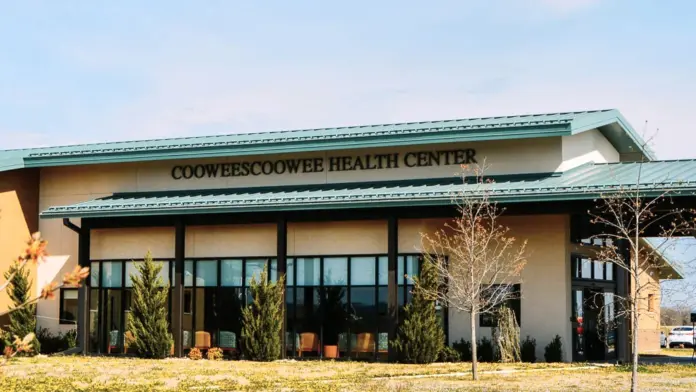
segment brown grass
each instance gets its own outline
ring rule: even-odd
[[[244,361],[192,361],[187,359],[149,360],[114,358],[54,357],[49,358],[23,358],[13,361],[0,377],[0,391],[52,391],[56,390],[113,391],[126,390],[131,391],[178,391],[207,389],[220,390],[353,391],[434,391],[457,390],[520,391],[622,391],[628,389],[630,374],[625,368],[610,366],[589,366],[580,364],[481,364],[482,376],[479,382],[470,381],[470,363],[449,364],[410,365],[375,363],[316,361],[280,361],[269,363],[259,363]],[[641,368],[640,381],[646,389],[664,391],[696,391],[696,368],[692,365],[655,365]]]

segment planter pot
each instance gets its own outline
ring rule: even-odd
[[[338,346],[336,345],[325,345],[324,348],[324,357],[329,359],[334,358],[338,358]]]

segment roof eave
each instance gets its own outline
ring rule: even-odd
[[[107,218],[164,215],[183,215],[280,211],[307,211],[327,209],[387,208],[394,207],[433,206],[452,205],[454,193],[430,197],[415,198],[411,197],[401,197],[360,200],[353,199],[329,201],[294,202],[284,199],[273,202],[265,201],[261,203],[250,203],[246,205],[222,205],[216,206],[195,204],[179,207],[168,204],[143,208],[124,208],[115,206],[103,208],[86,206],[80,207],[52,207],[40,213],[40,218],[44,219],[65,218]],[[521,194],[497,195],[491,196],[491,200],[502,204],[591,200],[599,198],[610,193],[605,190],[590,191],[573,191]],[[696,193],[696,185],[686,188],[681,188],[676,196]],[[657,197],[663,193],[658,190],[645,190],[640,193],[645,197]]]
[[[656,155],[650,148],[643,138],[634,129],[618,110],[613,109],[608,111],[594,113],[592,118],[583,122],[575,121],[571,124],[571,133],[576,134],[593,129],[599,129],[620,153],[641,152],[646,160],[652,161],[657,159]],[[609,133],[613,125],[618,126],[625,135],[630,141],[630,143],[623,143],[616,140]],[[634,148],[640,150],[635,152]]]
[[[29,157],[24,158],[24,167],[43,167],[152,161],[186,159],[213,158],[240,156],[294,153],[353,149],[394,147],[418,145],[484,141],[509,140],[527,138],[552,137],[570,135],[570,128],[565,124],[541,126],[486,129],[468,131],[457,131],[418,135],[413,134],[374,138],[360,137],[337,140],[310,142],[303,141],[280,143],[261,143],[246,146],[202,147],[180,148],[108,153],[99,153],[78,155]]]

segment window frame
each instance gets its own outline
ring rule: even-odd
[[[75,321],[70,321],[64,318],[65,306],[65,292],[69,291],[73,291],[77,293],[78,297],[73,300],[78,301],[78,308],[79,306],[79,293],[78,288],[69,287],[65,287],[60,289],[59,300],[60,298],[59,311],[59,324],[64,325],[72,325],[77,326],[78,321],[77,317],[79,316],[75,315]]]
[[[599,260],[589,255],[578,253],[571,253],[571,280],[575,282],[590,282],[595,283],[616,284],[616,265],[613,263]],[[576,276],[576,272],[580,269],[577,267],[581,265],[583,259],[589,260],[590,278],[585,278],[580,276]],[[600,263],[603,265],[602,272],[603,279],[599,279],[595,277],[595,271],[596,263]],[[611,275],[611,279],[606,278]],[[611,273],[607,272],[611,271]]]

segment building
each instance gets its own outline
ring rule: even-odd
[[[286,355],[297,355],[300,333],[313,333],[326,345],[339,345],[339,351],[360,348],[365,356],[387,357],[389,339],[393,339],[399,309],[409,298],[410,281],[404,275],[418,274],[420,233],[435,230],[456,213],[450,200],[453,191],[468,189],[459,176],[460,164],[487,161],[489,175],[496,177],[492,197],[507,208],[504,221],[518,237],[527,239],[531,253],[520,284],[521,299],[515,305],[523,335],[537,339],[537,356],[543,359],[543,348],[557,334],[562,337],[566,360],[623,358],[626,354],[627,323],[606,332],[608,345],[597,346],[590,341],[598,311],[584,300],[592,295],[607,304],[629,287],[624,272],[592,258],[578,245],[593,233],[586,213],[600,193],[616,191],[618,185],[635,184],[637,170],[648,195],[667,181],[681,190],[680,202],[692,203],[696,177],[696,161],[658,161],[616,109],[595,111],[487,118],[112,143],[6,151],[0,152],[2,262],[10,261],[30,232],[38,229],[49,242],[50,259],[34,272],[36,290],[78,265],[91,266],[91,277],[83,289],[62,289],[59,301],[42,301],[38,306],[39,325],[55,332],[77,327],[84,352],[123,353],[130,295],[130,274],[148,250],[165,266],[162,278],[171,283],[170,315],[177,355],[200,339],[210,339],[213,346],[233,346],[240,335],[239,310],[245,303],[250,277],[268,265],[272,279],[287,273]],[[444,309],[442,315],[450,343],[469,336],[467,315]],[[646,349],[659,343],[659,330],[653,325],[644,328]],[[679,276],[672,268],[646,272],[646,280]],[[351,314],[330,315],[337,302]],[[483,333],[489,333],[485,318],[480,320]]]

